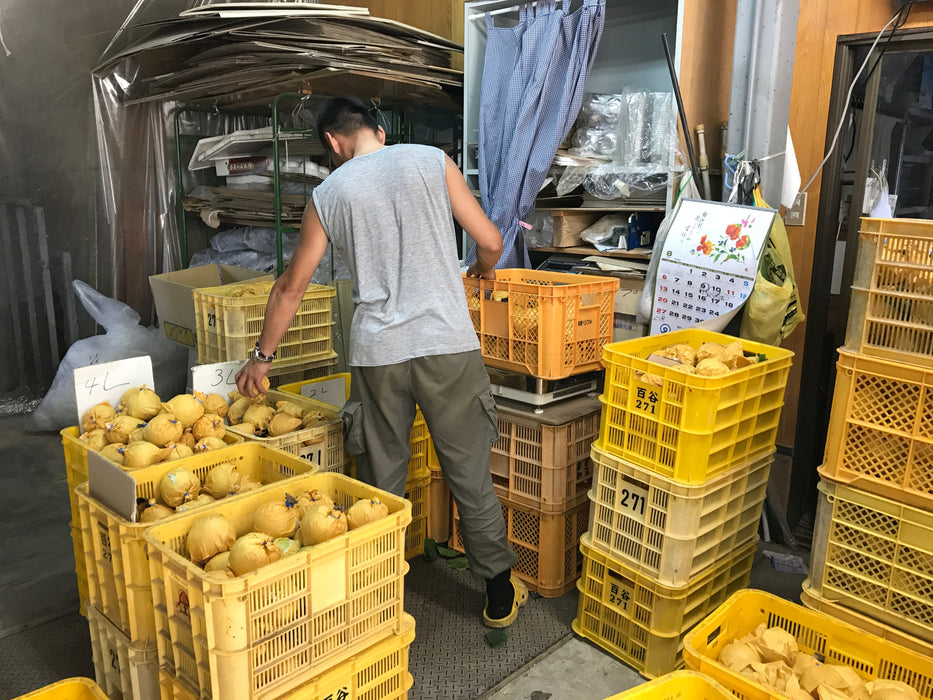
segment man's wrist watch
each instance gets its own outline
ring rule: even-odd
[[[274,361],[276,357],[276,352],[274,352],[270,355],[266,356],[261,351],[259,342],[257,341],[252,354],[252,359],[264,363],[270,363]]]

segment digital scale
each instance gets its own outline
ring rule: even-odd
[[[535,407],[535,413],[543,412],[542,407],[564,399],[597,393],[602,372],[594,371],[580,374],[558,380],[542,379],[510,371],[487,367],[493,395]]]

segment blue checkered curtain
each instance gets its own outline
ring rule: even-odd
[[[479,183],[484,210],[503,235],[504,250],[497,268],[531,267],[519,222],[533,210],[535,198],[545,179],[558,147],[576,119],[583,98],[583,87],[595,56],[604,25],[605,0],[583,0],[583,5],[573,12],[568,12],[572,0],[562,0],[560,10],[556,0],[538,0],[536,7],[531,3],[521,4],[518,24],[513,27],[495,27],[491,13],[487,15],[487,41],[480,99],[479,140]],[[467,257],[467,262],[474,262],[476,253],[474,244]]]

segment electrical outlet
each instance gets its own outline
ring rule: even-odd
[[[807,193],[805,192],[797,195],[793,206],[785,213],[784,221],[786,226],[805,226],[807,199]]]

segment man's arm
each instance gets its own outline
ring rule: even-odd
[[[480,278],[495,279],[494,268],[502,253],[502,237],[497,227],[490,221],[473,195],[460,171],[450,158],[446,156],[446,177],[449,197],[454,218],[477,244],[477,261],[471,265],[467,275]]]
[[[328,239],[313,202],[309,202],[302,219],[299,242],[292,260],[272,288],[265,312],[263,327],[259,340],[260,351],[267,356],[273,353],[290,325],[301,303],[310,280],[321,261],[326,250]],[[252,397],[264,392],[261,381],[268,375],[270,364],[250,359],[246,366],[236,375],[237,387],[241,394]]]

